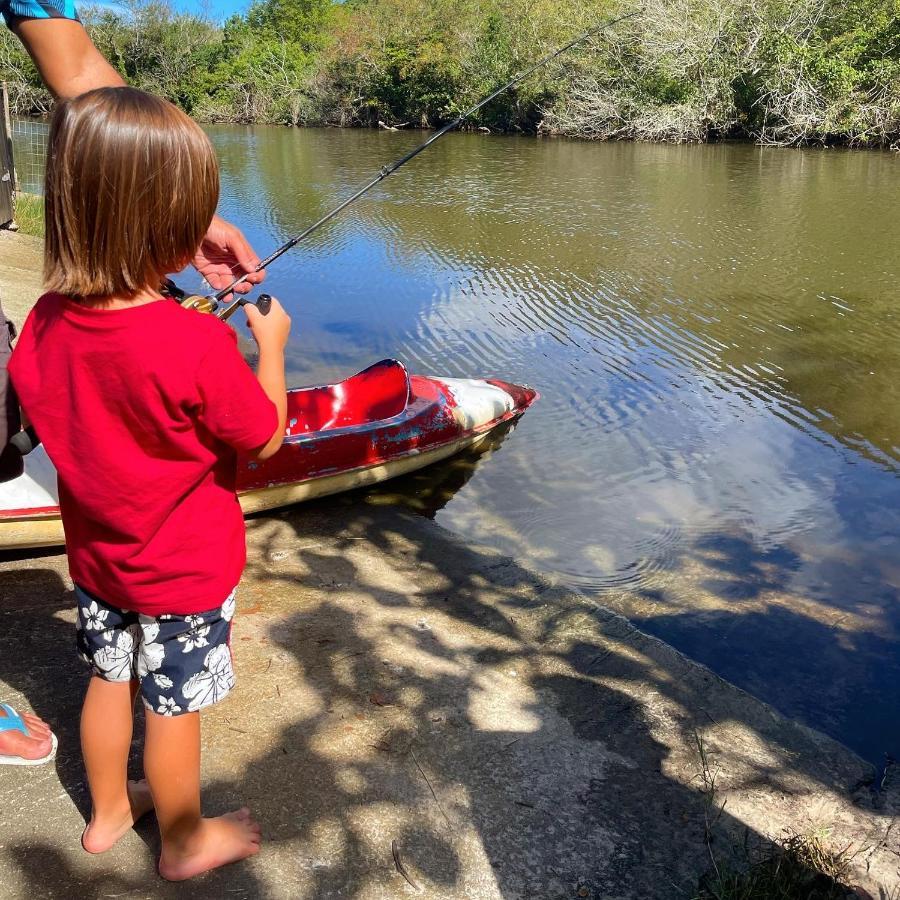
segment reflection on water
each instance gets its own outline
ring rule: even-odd
[[[489,434],[477,447],[462,452],[440,464],[428,467],[375,487],[360,491],[372,505],[401,505],[433,520],[470,480],[479,468],[499,449],[516,426],[516,422],[508,422]]]
[[[457,376],[495,376],[536,385],[543,397],[494,456],[473,467],[471,458],[400,485],[408,499],[435,511],[438,522],[500,548],[588,592],[788,713],[841,738],[874,761],[900,752],[899,611],[900,445],[896,237],[900,223],[900,160],[877,152],[783,151],[743,146],[681,147],[575,143],[460,135],[442,142],[379,187],[333,226],[274,265],[268,286],[290,306],[296,329],[289,352],[294,383],[343,377],[383,356],[398,356],[414,370]],[[324,212],[353,187],[420,139],[420,134],[221,128],[212,131],[224,165],[224,212],[241,223],[262,253]]]

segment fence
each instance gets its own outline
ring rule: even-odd
[[[38,120],[26,119],[12,119],[11,124],[11,137],[16,175],[16,183],[15,187],[17,192],[42,195],[43,189],[47,142],[49,133],[49,124]]]

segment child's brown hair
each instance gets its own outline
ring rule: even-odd
[[[116,295],[130,297],[145,288],[156,288],[160,274],[176,271],[188,263],[198,249],[214,215],[219,193],[218,168],[213,148],[200,126],[169,102],[131,87],[100,88],[60,103],[54,113],[49,138],[45,196],[45,288],[73,297]]]

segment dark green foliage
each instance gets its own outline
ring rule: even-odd
[[[246,17],[247,27],[266,39],[284,40],[292,43],[306,52],[321,48],[327,41],[327,36],[332,20],[333,4],[328,0],[258,0],[251,5]]]

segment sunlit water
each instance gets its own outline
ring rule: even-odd
[[[396,356],[416,371],[454,376],[499,377],[536,386],[543,397],[497,451],[409,479],[369,499],[379,503],[396,494],[466,536],[485,541],[585,591],[782,710],[843,740],[876,763],[900,751],[900,561],[900,467],[898,271],[896,250],[900,228],[900,158],[882,153],[576,143],[461,135],[446,139],[383,184],[336,223],[272,266],[267,286],[289,306],[295,325],[289,362],[293,384],[338,379],[384,356]],[[419,134],[305,130],[212,128],[224,169],[222,206],[264,254],[317,217],[380,167],[422,138]]]

